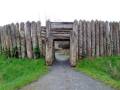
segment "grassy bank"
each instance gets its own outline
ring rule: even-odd
[[[90,76],[91,76],[96,79],[100,80],[107,84],[108,84],[113,87],[117,89],[118,90],[120,90],[120,56],[112,56],[108,57],[100,57],[96,58],[92,59],[94,58],[90,59],[86,58],[78,62],[78,64],[76,68],[76,69],[81,71],[85,73]]]
[[[44,62],[44,58],[43,58],[36,60],[21,59],[11,58],[9,59],[4,56],[0,56],[0,90],[15,90],[35,80],[37,80],[40,76],[44,75],[47,71],[47,67],[46,67]]]

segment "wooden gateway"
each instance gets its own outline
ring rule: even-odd
[[[53,48],[54,44],[54,41],[59,41],[66,40],[70,41],[70,62],[71,66],[75,66],[76,65],[76,61],[78,56],[78,47],[77,49],[78,45],[77,47],[78,43],[78,22],[76,20],[73,22],[53,22],[47,21],[46,24],[46,53],[45,57],[46,59],[46,63],[47,65],[51,65],[53,63],[54,57],[54,46]]]

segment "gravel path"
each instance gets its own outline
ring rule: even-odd
[[[114,90],[108,86],[105,85],[100,82],[97,81],[92,79],[89,77],[83,74],[84,73],[77,72],[70,67],[68,61],[63,61],[67,59],[67,57],[63,57],[62,55],[58,54],[56,54],[58,62],[57,60],[54,65],[51,67],[49,68],[51,68],[49,74],[45,75],[44,77],[33,83],[29,85],[28,85],[21,89],[22,90]]]

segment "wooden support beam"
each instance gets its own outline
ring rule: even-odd
[[[76,65],[76,61],[78,58],[78,21],[76,19],[73,24],[73,31],[71,31],[70,38],[70,62],[71,66],[75,66]]]
[[[46,24],[46,57],[45,55],[46,61],[47,66],[48,65],[52,65],[53,61],[53,40],[50,36],[50,30],[51,26],[50,21],[47,21]]]

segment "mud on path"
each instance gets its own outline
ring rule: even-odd
[[[56,53],[56,57],[57,61],[55,62],[53,66],[50,67],[50,72],[46,75],[41,78],[37,81],[32,83],[31,84],[26,86],[21,89],[22,90],[114,90],[108,86],[105,85],[98,81],[94,80],[80,72],[78,72],[72,69],[69,64],[68,60],[67,60],[68,58],[59,53]]]

